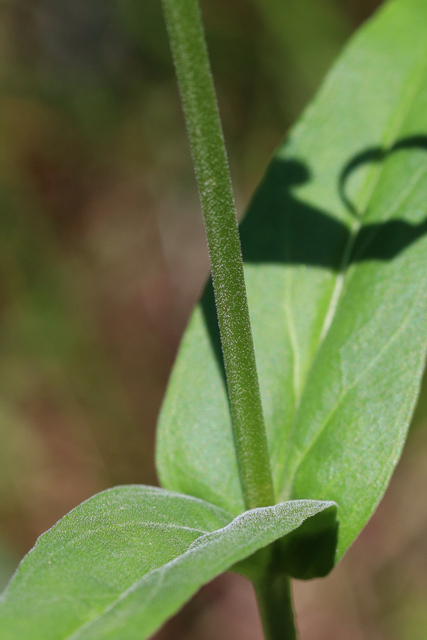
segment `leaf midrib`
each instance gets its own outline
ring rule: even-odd
[[[413,305],[408,310],[403,320],[395,331],[375,356],[364,368],[354,381],[342,391],[337,400],[313,438],[308,445],[298,457],[298,461],[295,465],[295,475],[297,470],[307,456],[309,452],[315,445],[327,427],[332,418],[339,409],[343,401],[349,394],[381,359],[388,350],[396,341],[407,326],[410,321],[413,314],[418,305],[418,292],[425,288],[427,279],[427,273],[425,277],[421,282],[417,290],[417,295],[414,296],[415,300]]]
[[[150,570],[139,579],[134,582],[126,589],[112,600],[103,610],[98,612],[90,619],[82,623],[76,629],[61,640],[79,640],[90,627],[116,607],[125,598],[155,576],[160,576],[149,595],[149,602],[153,599],[159,591],[170,568],[183,562],[193,555],[197,556],[203,553],[203,541],[208,539],[208,544],[213,546],[222,540],[223,534],[232,532],[242,526],[255,524],[257,513],[263,512],[274,516],[275,509],[284,505],[258,508],[238,515],[228,523],[214,531],[207,532],[194,540],[185,551],[160,567]],[[290,503],[285,504],[289,513],[282,514],[282,518],[286,515],[294,519],[288,529],[288,533],[298,528],[303,522],[330,507],[336,505],[331,501],[303,500],[293,500],[291,508]],[[251,547],[253,539],[262,537],[261,528],[249,535],[237,546],[233,555],[244,557]],[[298,507],[306,504],[308,513],[298,513]],[[231,561],[231,567],[235,561]]]
[[[335,278],[335,283],[331,294],[318,341],[312,352],[311,363],[305,374],[305,378],[301,383],[299,396],[295,398],[295,404],[289,434],[289,443],[292,437],[292,431],[296,422],[300,406],[307,384],[309,377],[322,346],[330,330],[349,284],[355,272],[355,266],[347,273],[352,252],[359,233],[363,226],[363,220],[368,210],[371,201],[381,181],[385,165],[385,161],[378,166],[373,165],[367,175],[356,202],[356,211],[363,211],[363,215],[352,223],[349,229],[349,237],[343,252],[340,268]],[[392,115],[379,146],[388,149],[396,139],[406,120],[421,89],[427,67],[427,45],[420,63],[412,72],[413,82],[406,85],[408,88]],[[299,467],[314,443],[328,425],[329,418],[316,433],[312,441],[299,458],[297,463],[293,465],[293,471],[286,483],[290,491],[294,481]],[[287,499],[289,495],[283,495],[283,480],[280,494],[281,499]],[[290,449],[288,445],[288,456]]]
[[[362,186],[360,195],[356,200],[356,211],[362,211],[360,218],[355,220],[350,228],[349,238],[343,251],[343,255],[339,271],[335,278],[336,282],[325,317],[319,341],[314,351],[313,360],[314,361],[329,331],[341,300],[343,296],[345,275],[350,263],[350,258],[358,235],[363,225],[363,220],[368,210],[371,201],[380,183],[386,165],[385,161],[378,165],[373,164]],[[399,106],[392,116],[380,144],[381,148],[388,149],[395,140],[399,132],[403,126],[421,88],[421,83],[425,78],[425,73],[427,65],[427,47],[423,61],[413,73],[417,77],[412,90],[405,92]],[[353,276],[353,269],[348,280]],[[339,288],[338,295],[334,291]]]

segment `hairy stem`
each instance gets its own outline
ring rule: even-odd
[[[199,9],[197,0],[163,0],[163,6],[182,99],[205,224],[228,389],[240,476],[247,509],[274,504],[274,497],[265,430],[246,293],[237,220],[227,159]]]
[[[273,573],[267,573],[263,579],[258,581],[255,585],[256,593],[266,640],[297,640],[297,633],[295,625],[292,601],[291,585],[289,576],[283,573]]]

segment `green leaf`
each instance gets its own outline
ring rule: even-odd
[[[400,455],[415,402],[425,358],[427,335],[427,42],[427,3],[423,0],[397,0],[388,4],[352,41],[326,81],[319,95],[278,151],[252,203],[241,228],[249,302],[276,498],[281,501],[293,498],[332,499],[340,508],[339,558],[370,517],[383,494]],[[209,500],[236,515],[243,508],[211,292],[209,285],[184,337],[161,414],[158,439],[157,462],[162,485]]]
[[[33,550],[25,557],[0,601],[0,640],[142,640],[150,635],[205,583],[237,563],[292,531],[309,519],[328,514],[334,518],[335,505],[329,502],[297,501],[247,512],[235,519],[217,507],[197,499],[150,487],[138,486],[125,486],[108,490],[89,499],[64,517],[50,530],[40,537]]]

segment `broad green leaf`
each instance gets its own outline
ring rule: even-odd
[[[142,640],[150,635],[206,582],[312,519],[333,523],[336,507],[332,502],[296,501],[247,512],[235,519],[221,509],[198,499],[144,486],[123,486],[103,492],[85,502],[64,517],[50,530],[40,537],[34,548],[24,559],[0,600],[0,640]]]
[[[278,502],[292,498],[332,499],[340,506],[339,558],[369,519],[384,492],[402,448],[419,387],[427,343],[427,9],[426,0],[396,0],[387,4],[354,38],[327,79],[319,95],[276,154],[241,226],[248,292],[275,490]],[[211,291],[209,285],[184,337],[161,414],[158,440],[157,463],[163,485],[208,500],[235,514],[244,510],[236,460]]]

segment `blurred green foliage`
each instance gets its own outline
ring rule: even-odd
[[[0,439],[0,530],[10,553],[23,554],[39,534],[82,499],[112,484],[132,482],[154,483],[153,444],[156,417],[180,336],[207,274],[207,260],[188,145],[159,0],[9,0],[0,5]],[[273,151],[320,84],[325,73],[351,33],[380,4],[380,0],[201,0],[212,64],[239,209],[243,208],[258,182]],[[416,422],[423,425],[425,412],[421,406]]]

